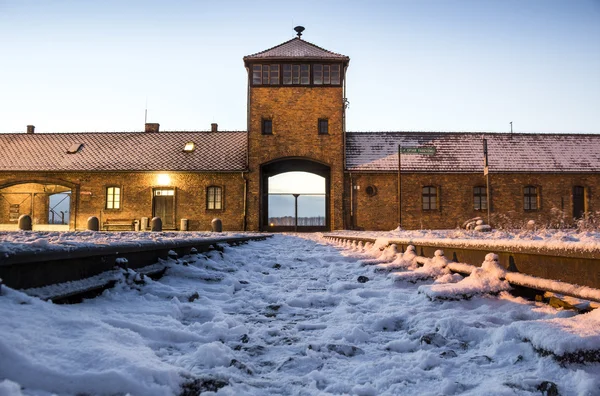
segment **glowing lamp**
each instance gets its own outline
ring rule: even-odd
[[[158,185],[165,186],[170,185],[171,181],[170,176],[167,174],[159,174],[158,176],[157,183]]]

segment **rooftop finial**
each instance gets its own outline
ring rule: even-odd
[[[297,35],[300,39],[302,35],[302,32],[306,29],[302,26],[297,26],[293,29],[297,32]]]

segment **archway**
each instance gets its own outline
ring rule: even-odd
[[[330,229],[329,193],[330,189],[330,167],[322,163],[302,158],[284,158],[261,165],[261,201],[260,228],[264,231],[290,231],[303,232],[326,231]]]
[[[69,231],[72,220],[72,187],[49,181],[35,181],[13,182],[0,186],[0,230],[17,230],[19,216],[26,214],[31,216],[33,223],[33,230],[46,231]]]

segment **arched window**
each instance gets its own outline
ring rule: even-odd
[[[538,210],[538,191],[537,187],[533,186],[525,186],[523,191],[524,191],[523,198],[524,196],[524,210],[529,211],[533,211]]]
[[[207,188],[207,209],[212,210],[219,210],[223,209],[223,200],[222,187],[216,186],[211,186]]]
[[[478,186],[477,186],[473,188],[473,206],[474,210],[478,211],[479,210],[487,210],[487,194],[486,187]]]
[[[106,188],[106,204],[105,209],[120,209],[121,197],[121,188],[116,186],[110,186]]]
[[[422,188],[422,210],[437,210],[438,206],[438,200],[437,187],[433,186],[426,186]]]

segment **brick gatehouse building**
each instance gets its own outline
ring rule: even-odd
[[[347,132],[345,118],[347,104],[345,89],[349,57],[326,50],[299,38],[295,38],[266,50],[243,58],[248,75],[247,131],[219,131],[215,123],[208,131],[182,132],[159,131],[159,124],[146,124],[144,132],[102,133],[34,133],[34,126],[28,126],[27,133],[0,134],[0,229],[15,229],[19,215],[31,214],[35,229],[85,229],[88,217],[98,216],[104,229],[130,229],[154,216],[161,217],[165,229],[209,230],[212,218],[221,218],[224,230],[322,230],[345,229],[392,230],[400,224],[406,229],[455,228],[469,218],[491,215],[492,222],[521,224],[530,219],[543,224],[571,224],[587,212],[600,211],[600,136],[579,134],[522,134],[431,132]],[[299,171],[315,176],[319,189],[293,182]],[[277,176],[288,176],[288,190],[273,190]],[[489,180],[484,175],[483,139],[487,141]],[[399,169],[398,146],[404,150]],[[419,148],[425,153],[414,155],[414,148]]]

